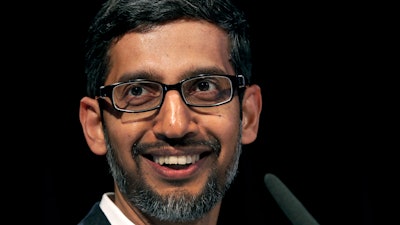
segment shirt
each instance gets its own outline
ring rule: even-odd
[[[131,221],[129,220],[115,204],[109,197],[114,195],[114,192],[108,192],[103,194],[102,198],[99,205],[101,209],[109,221],[112,225],[136,225]]]

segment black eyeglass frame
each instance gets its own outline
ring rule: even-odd
[[[99,98],[103,99],[108,97],[111,101],[113,108],[118,111],[122,112],[133,113],[137,113],[151,111],[157,109],[161,107],[164,101],[167,91],[172,90],[177,90],[181,96],[186,105],[190,106],[199,107],[212,107],[222,105],[230,102],[233,98],[236,87],[239,90],[244,88],[248,85],[248,81],[244,75],[238,75],[216,74],[199,74],[199,75],[191,77],[181,80],[176,84],[168,85],[157,81],[145,79],[139,79],[131,80],[123,82],[119,82],[104,86],[100,87],[98,99]],[[232,91],[229,99],[221,102],[209,105],[198,105],[189,103],[185,98],[182,92],[182,84],[186,81],[203,77],[207,77],[208,76],[217,76],[224,77],[228,78],[231,82],[232,86]],[[159,104],[151,108],[143,110],[136,110],[138,111],[122,109],[116,106],[113,97],[113,89],[117,86],[128,83],[135,82],[140,82],[143,81],[151,82],[159,84],[162,88],[162,97]]]

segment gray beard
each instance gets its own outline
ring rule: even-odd
[[[219,179],[215,168],[211,168],[211,173],[203,190],[199,195],[195,196],[189,193],[180,191],[164,195],[160,195],[156,192],[141,178],[128,173],[117,161],[117,153],[113,148],[105,128],[104,131],[107,144],[107,159],[110,171],[120,191],[129,201],[131,205],[139,209],[142,213],[148,217],[156,218],[157,220],[171,222],[188,222],[200,219],[212,209],[217,203],[221,201],[236,176],[238,169],[239,159],[242,151],[242,147],[240,142],[241,138],[241,126],[240,131],[236,141],[236,145],[234,159],[226,171],[225,176]],[[140,167],[138,167],[139,173],[140,175]]]

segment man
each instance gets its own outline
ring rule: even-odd
[[[96,203],[88,214],[79,224],[217,224],[222,199],[236,176],[242,145],[252,143],[257,136],[262,103],[260,87],[251,83],[251,55],[247,31],[248,26],[243,13],[227,0],[120,0],[110,0],[103,5],[89,29],[86,54],[87,96],[81,99],[79,115],[86,141],[92,152],[99,155],[106,155],[115,183],[114,192],[105,193],[100,202]]]

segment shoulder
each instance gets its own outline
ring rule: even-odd
[[[79,225],[95,225],[93,224],[100,225],[110,225],[110,223],[101,209],[99,205],[100,202],[96,202],[88,213],[78,224]]]

